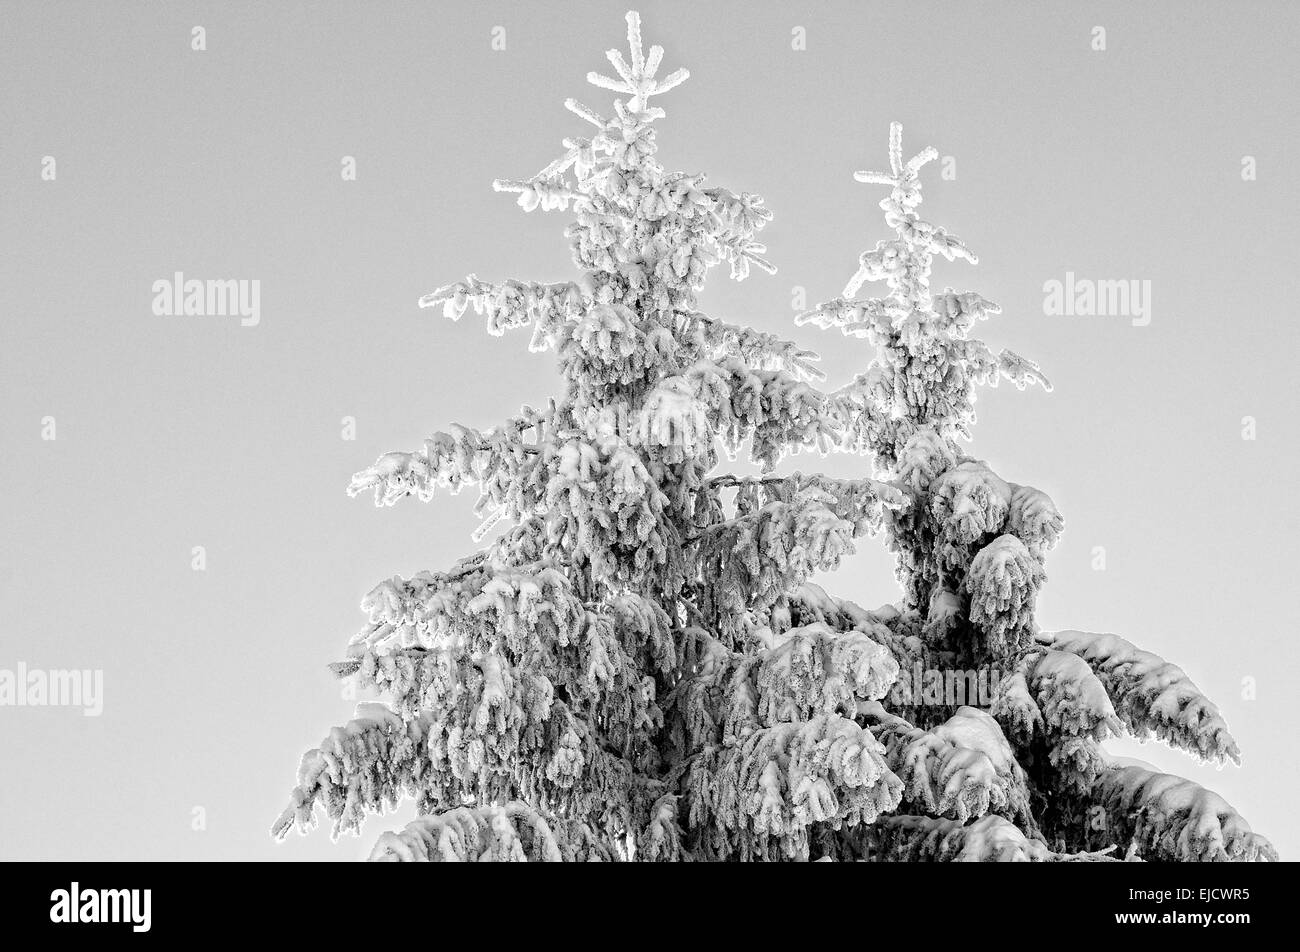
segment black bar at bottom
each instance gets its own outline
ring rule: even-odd
[[[490,943],[516,931],[522,936],[541,930],[580,936],[667,938],[689,928],[693,942],[713,931],[732,940],[751,930],[767,941],[789,926],[820,942],[834,932],[947,943],[1013,934],[1030,937],[1038,926],[1080,938],[1129,932],[1175,940],[1196,931],[1212,940],[1232,941],[1253,929],[1280,929],[1295,910],[1283,864],[1164,865],[1132,863],[941,865],[851,864],[680,864],[675,868],[650,864],[595,868],[590,864],[540,870],[533,865],[437,864],[420,869],[388,865],[218,863],[5,863],[0,869],[10,884],[0,891],[0,915],[7,938],[29,935],[54,938],[144,940],[148,937],[257,938],[388,941],[408,930],[420,942],[465,935],[468,927]]]

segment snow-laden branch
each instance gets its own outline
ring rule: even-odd
[[[701,312],[692,312],[689,316],[698,328],[703,348],[713,360],[729,356],[735,357],[758,369],[781,369],[807,380],[822,380],[826,375],[813,363],[821,358],[818,354],[794,342],[741,325],[732,324],[712,318]]]
[[[992,813],[1000,813],[1024,824],[1031,824],[1027,780],[998,724],[987,712],[964,706],[940,726],[926,732],[874,704],[865,711],[867,724],[886,749],[886,762],[904,784],[904,801],[927,813],[965,821]]]
[[[873,823],[879,815],[893,810],[900,800],[902,785],[886,765],[881,747],[871,734],[847,718],[822,715],[803,723],[785,723],[753,732],[734,745],[707,749],[693,759],[684,781],[691,825],[699,831],[704,858],[724,860],[808,859],[810,834],[816,823],[851,826]]]
[[[676,744],[690,753],[709,746],[733,744],[753,730],[825,715],[853,716],[885,694],[898,676],[899,666],[889,651],[860,629],[836,630],[823,623],[818,622],[780,630],[764,627],[752,634],[759,649],[751,653],[734,650],[702,629],[693,627],[684,632],[681,679],[664,701],[667,723],[671,724]]]
[[[592,860],[616,862],[619,858],[584,824],[544,818],[539,812],[521,801],[513,801],[501,806],[463,807],[415,820],[399,832],[384,832],[375,845],[369,860],[377,862],[548,862]]]
[[[464,281],[445,285],[419,299],[419,307],[426,308],[441,305],[445,317],[458,321],[469,307],[486,319],[489,333],[499,336],[512,329],[532,326],[534,334],[529,348],[538,352],[554,346],[566,324],[577,320],[593,306],[589,296],[576,282],[565,282],[546,284],[508,280],[494,283],[484,282],[471,273]]]
[[[1115,766],[1100,775],[1093,789],[1093,801],[1105,809],[1105,836],[1117,843],[1130,841],[1136,844],[1143,859],[1179,862],[1235,861],[1278,861],[1277,851],[1267,839],[1253,832],[1247,822],[1221,797],[1189,780],[1149,770],[1140,765]]]
[[[988,815],[970,824],[951,819],[907,815],[884,817],[866,831],[868,858],[891,862],[1075,862],[1118,861],[1111,848],[1095,852],[1065,853],[1053,852],[1039,839],[1029,837],[1011,822],[1000,816]]]
[[[1138,739],[1154,737],[1207,761],[1240,763],[1240,751],[1217,707],[1200,690],[1181,668],[1152,653],[1141,649],[1117,635],[1066,630],[1041,634],[1040,640],[1055,650],[1075,654],[1087,663],[1104,686],[1124,727]]]
[[[420,795],[422,781],[428,777],[431,765],[425,738],[430,719],[423,717],[405,721],[381,703],[358,704],[355,718],[332,730],[319,746],[304,753],[290,802],[272,827],[272,836],[281,840],[295,828],[304,833],[317,825],[316,808],[319,804],[333,823],[332,836],[358,832],[367,815],[396,808],[401,798]]]
[[[853,525],[834,512],[835,499],[823,491],[810,487],[799,492],[791,502],[771,502],[754,511],[706,528],[699,537],[699,554],[704,578],[708,580],[701,607],[704,613],[727,637],[736,638],[743,634],[742,620],[749,611],[765,612],[792,589],[803,583],[815,572],[833,569],[845,555],[853,553]]]
[[[1121,733],[1121,724],[1103,684],[1080,658],[1066,652],[1050,650],[1030,652],[1024,660],[1029,688],[1034,698],[1033,711],[1041,713],[1050,764],[1058,771],[1062,783],[1077,792],[1086,791],[1106,764],[1099,742]]]
[[[439,487],[454,493],[469,485],[479,485],[482,494],[475,511],[508,506],[524,472],[536,470],[539,465],[546,425],[553,413],[525,407],[521,415],[485,431],[457,424],[447,431],[437,432],[426,438],[422,449],[415,452],[394,451],[384,454],[372,465],[354,475],[348,488],[350,497],[372,490],[376,505],[390,506],[412,494],[422,501],[431,499]]]

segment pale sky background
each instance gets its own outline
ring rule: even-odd
[[[475,270],[483,278],[569,279],[564,214],[524,214],[489,181],[537,172],[583,124],[561,107],[568,95],[605,110],[612,96],[583,82],[624,39],[623,3],[184,3],[33,3],[0,1],[0,481],[0,667],[103,669],[104,715],[90,719],[74,709],[0,708],[0,859],[355,859],[408,814],[372,820],[363,837],[332,844],[325,828],[276,846],[266,833],[293,787],[299,755],[352,713],[325,669],[363,622],[358,599],[382,578],[443,566],[474,549],[470,495],[380,510],[343,492],[352,472],[454,420],[484,427],[559,390],[553,357],[528,354],[526,333],[494,339],[471,314],[457,325],[414,305],[420,295]],[[1006,478],[1048,490],[1067,517],[1037,616],[1044,627],[1114,631],[1180,664],[1221,707],[1245,754],[1244,767],[1213,770],[1154,744],[1120,749],[1218,790],[1290,859],[1300,856],[1296,817],[1297,529],[1296,322],[1300,139],[1294,101],[1300,6],[1277,3],[640,3],[646,37],[693,77],[662,100],[661,160],[734,189],[762,193],[777,217],[764,234],[780,273],[734,284],[717,268],[703,299],[711,314],[790,336],[822,352],[830,386],[843,384],[870,359],[867,344],[791,323],[794,286],[814,302],[838,295],[862,251],[886,235],[875,188],[854,183],[853,170],[885,165],[889,120],[903,121],[907,155],[931,144],[956,160],[952,182],[930,166],[923,212],[969,242],[981,265],[939,263],[936,283],[977,290],[1005,308],[983,335],[1041,362],[1056,392],[984,391],[973,450]],[[152,283],[174,273],[261,281],[261,325],[241,328],[237,318],[154,316]],[[1152,321],[1043,315],[1043,283],[1066,275],[1152,281]],[[871,608],[898,598],[890,559],[875,539],[824,583]],[[864,460],[800,458],[783,467],[861,475]],[[358,180],[341,180],[342,156],[356,157]],[[207,571],[190,569],[194,545],[207,547]],[[1106,51],[1090,50],[1093,26],[1106,27]],[[1257,158],[1258,180],[1242,181],[1244,155]],[[193,26],[205,27],[207,51],[191,51]],[[40,439],[44,416],[56,417],[57,440]],[[793,27],[806,28],[807,51],[791,50]],[[1242,417],[1257,419],[1258,439],[1242,440]],[[45,155],[57,160],[57,180],[40,180]],[[505,27],[506,50],[490,49],[492,27]],[[355,441],[340,438],[343,417],[356,417]],[[1092,569],[1094,546],[1106,548],[1106,570]]]

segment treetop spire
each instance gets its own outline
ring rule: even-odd
[[[605,89],[629,94],[631,98],[626,105],[631,112],[649,114],[649,118],[663,117],[662,110],[646,108],[649,98],[670,90],[689,78],[689,72],[682,67],[658,81],[654,78],[664,55],[663,47],[652,45],[648,56],[643,54],[640,17],[635,10],[626,13],[628,28],[627,34],[631,58],[630,66],[620,52],[614,48],[606,52],[606,56],[620,78],[614,79],[592,71],[587,74],[588,82]]]
[[[892,122],[890,126],[889,153],[891,172],[858,171],[854,173],[855,180],[861,183],[887,185],[897,190],[904,190],[909,194],[908,207],[913,207],[921,201],[918,179],[920,169],[929,162],[937,158],[938,154],[934,147],[928,146],[905,163],[902,160],[902,125],[898,122]]]

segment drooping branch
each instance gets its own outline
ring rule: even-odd
[[[1040,640],[1058,651],[1068,652],[1084,660],[1102,682],[1124,727],[1138,739],[1154,737],[1207,761],[1240,763],[1240,751],[1217,707],[1203,694],[1182,669],[1116,635],[1067,630],[1042,635]]]
[[[1093,789],[1093,801],[1105,809],[1104,836],[1115,843],[1134,842],[1144,859],[1184,862],[1228,861],[1278,861],[1277,851],[1268,840],[1252,831],[1244,819],[1221,797],[1189,780],[1149,770],[1139,765],[1114,766],[1099,777]]]

